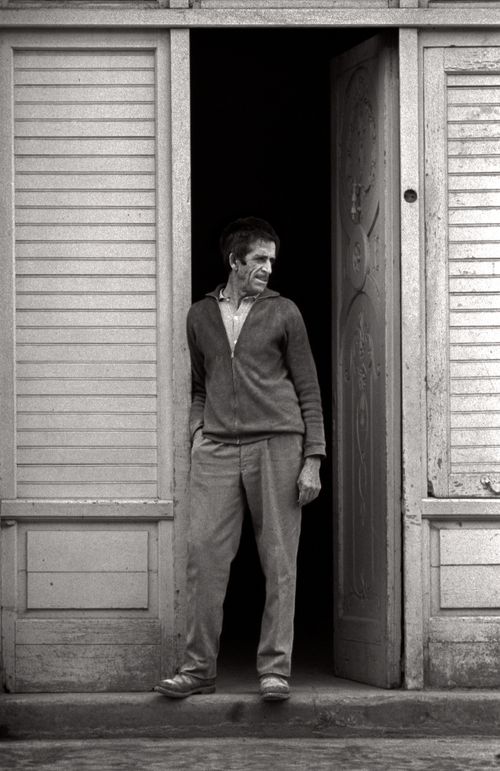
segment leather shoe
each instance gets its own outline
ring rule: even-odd
[[[155,686],[154,691],[171,698],[184,698],[193,695],[214,693],[216,689],[215,684],[215,678],[209,678],[203,679],[187,673],[180,673],[171,678],[165,679],[161,681]]]
[[[273,674],[262,675],[260,679],[260,694],[262,699],[266,701],[276,701],[285,700],[290,697],[290,689],[287,678]]]

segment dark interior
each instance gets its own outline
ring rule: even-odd
[[[302,30],[195,30],[191,32],[192,113],[193,300],[197,300],[226,279],[218,249],[218,237],[225,224],[238,217],[253,215],[269,220],[281,236],[281,250],[270,286],[294,300],[302,311],[307,326],[321,384],[327,443],[331,447],[332,405],[331,347],[331,274],[330,63],[335,56],[371,35],[368,31]],[[302,537],[299,552],[294,665],[333,672],[333,514],[330,454],[322,468],[323,492],[318,500],[304,509]],[[251,527],[247,517],[239,551],[232,568],[226,604],[219,670],[234,665],[254,666],[264,589]]]

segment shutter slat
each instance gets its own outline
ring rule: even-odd
[[[71,465],[58,464],[53,466],[47,465],[18,465],[18,478],[20,483],[75,483],[91,483],[98,482],[105,483],[114,478],[118,482],[132,483],[143,482],[153,483],[155,479],[155,464],[141,466],[137,465],[83,465],[79,464]]]
[[[72,431],[77,430],[89,430],[96,429],[108,431],[121,430],[156,430],[156,414],[152,413],[93,413],[33,413],[19,413],[17,421],[18,429],[23,430],[52,430],[56,429]]]
[[[84,466],[88,464],[100,464],[107,466],[120,464],[155,465],[157,460],[156,448],[139,448],[135,447],[127,448],[107,448],[87,447],[81,448],[66,446],[62,448],[53,447],[33,448],[18,447],[17,454],[18,463],[23,466],[42,466],[46,467],[56,465],[78,464]],[[26,469],[26,474],[29,478],[29,469]]]
[[[113,207],[123,209],[130,207],[145,209],[155,206],[155,196],[154,191],[140,190],[132,193],[126,190],[103,190],[88,192],[81,190],[73,190],[42,192],[35,190],[25,191],[18,191],[17,198],[18,213],[23,210],[18,207],[51,207],[59,210],[63,207],[70,207],[74,210],[81,208],[85,211],[89,206],[97,209]]]
[[[59,292],[64,293],[70,291],[82,293],[103,292],[155,292],[155,279],[139,276],[131,278],[125,277],[114,277],[108,278],[100,276],[95,277],[77,276],[70,277],[66,276],[56,276],[52,277],[40,276],[19,276],[16,281],[18,292]]]
[[[57,85],[53,86],[31,86],[17,85],[15,91],[17,104],[46,103],[50,104],[63,102],[72,104],[84,103],[89,104],[118,102],[123,103],[128,102],[154,102],[154,87],[141,85],[131,86],[118,86],[114,83],[107,86],[96,85],[68,86]]]
[[[80,361],[101,362],[103,366],[110,361],[152,362],[156,361],[156,345],[136,345],[132,344],[122,345],[103,344],[99,345],[93,345],[81,344],[77,346],[67,344],[55,345],[40,345],[18,344],[17,349],[18,361],[47,362],[47,364],[54,362],[75,362]]]
[[[155,363],[142,362],[138,363],[129,362],[85,363],[18,362],[18,383],[27,378],[35,379],[46,378],[62,379],[66,381],[74,379],[92,382],[97,378],[102,378],[106,380],[120,379],[133,382],[137,378],[150,378],[156,381],[156,367]]]
[[[28,121],[15,121],[15,138],[38,137],[54,138],[59,137],[85,137],[89,138],[102,137],[154,137],[154,121],[141,121],[123,120],[119,122],[115,121],[54,121],[37,119]]]
[[[26,69],[42,70],[75,69],[82,70],[123,69],[131,71],[139,69],[151,69],[154,65],[152,53],[142,51],[112,52],[103,51],[86,53],[79,51],[66,49],[59,51],[55,49],[49,50],[27,51],[19,50],[16,54],[14,65],[15,71]]]
[[[18,260],[16,268],[17,275],[38,275],[43,274],[52,275],[56,274],[65,275],[84,274],[93,275],[97,274],[105,275],[114,274],[118,275],[129,274],[135,274],[139,275],[150,274],[155,271],[155,264],[148,260],[102,260],[98,261],[92,260],[60,260],[56,261],[44,260]]]
[[[71,104],[57,103],[45,104],[41,102],[34,104],[16,104],[16,119],[21,120],[55,119],[62,120],[112,120],[135,119],[145,119],[152,120],[154,116],[154,103],[111,103]]]
[[[18,432],[18,447],[45,447],[49,445],[53,447],[69,447],[73,446],[84,447],[114,446],[125,447],[145,447],[156,448],[156,434],[152,431],[143,431],[139,430],[131,431],[116,430],[86,431],[59,431],[55,430],[51,432],[43,431],[25,430]]]
[[[150,182],[154,180],[155,164],[155,158],[148,156],[100,156],[80,157],[69,155],[59,156],[38,156],[34,158],[30,156],[18,156],[15,161],[18,180],[18,186],[23,182],[23,178],[31,173],[36,180],[38,175],[45,177],[50,175],[67,176],[72,174],[77,175],[101,174],[121,176],[129,174],[144,175],[149,175]],[[60,179],[60,183],[64,183],[64,179]]]
[[[91,481],[75,484],[62,480],[59,484],[51,482],[31,483],[18,482],[18,497],[30,499],[55,499],[59,498],[82,499],[148,499],[155,498],[157,489],[157,482],[147,483],[126,482],[104,484]],[[112,654],[115,655],[115,647]]]
[[[18,327],[52,327],[75,326],[86,327],[129,326],[133,327],[144,326],[150,327],[155,325],[156,313],[152,311],[137,312],[133,311],[67,311],[69,312],[59,311],[39,310],[41,311],[24,311],[18,313]]]
[[[500,191],[500,175],[492,173],[483,175],[477,174],[469,174],[465,175],[459,174],[450,174],[448,178],[448,191],[459,191],[463,194],[467,194],[471,191],[480,191],[481,195],[486,191]]]
[[[127,294],[115,294],[109,293],[74,295],[61,293],[49,295],[29,294],[17,294],[17,310],[55,310],[59,309],[66,310],[104,310],[108,311],[129,310],[151,310],[156,308],[156,297],[155,293]]]
[[[120,328],[98,328],[94,327],[84,328],[75,327],[49,328],[42,328],[24,327],[17,330],[17,344],[25,343],[50,344],[64,344],[69,343],[74,345],[83,344],[93,344],[105,343],[110,344],[125,343],[145,343],[154,344],[156,340],[156,327],[138,328],[124,326]]]
[[[34,67],[17,67],[14,71],[14,81],[16,85],[23,86],[48,85],[52,86],[57,85],[62,86],[103,85],[107,86],[116,85],[154,85],[154,67],[145,67],[141,69],[115,68],[85,69],[79,67],[67,68],[60,68],[56,67],[43,69]]]
[[[50,174],[41,170],[37,173],[24,173],[16,175],[16,189],[21,190],[30,190],[34,191],[41,190],[105,190],[115,192],[129,192],[143,190],[154,191],[154,174],[148,173],[98,174],[84,173],[80,174],[68,172],[64,172],[60,174]],[[51,164],[51,159],[47,158],[47,168],[53,171],[55,166]],[[70,158],[71,164],[78,159]],[[136,171],[129,167],[130,172]],[[94,163],[94,170],[98,164]]]
[[[99,379],[62,377],[58,378],[18,378],[17,391],[18,396],[31,395],[51,395],[60,394],[63,387],[65,395],[125,395],[136,396],[157,395],[155,378],[148,379],[144,377],[138,377],[134,380],[130,375],[119,380],[103,377]]]

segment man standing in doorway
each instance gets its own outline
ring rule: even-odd
[[[325,446],[319,384],[303,318],[295,304],[267,287],[279,249],[279,238],[270,223],[250,216],[230,224],[221,235],[221,248],[229,279],[191,307],[186,322],[192,369],[192,404],[189,424],[192,440],[190,487],[190,532],[187,575],[187,635],[185,661],[178,675],[160,682],[155,690],[174,699],[215,691],[216,663],[230,566],[239,545],[245,505],[250,510],[259,556],[266,582],[266,595],[257,660],[261,697],[266,700],[288,699],[292,648],[297,556],[302,507],[316,498],[320,491],[320,465]]]

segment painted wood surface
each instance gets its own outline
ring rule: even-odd
[[[434,495],[494,496],[495,481],[500,479],[500,435],[496,427],[500,425],[500,288],[497,259],[500,234],[498,215],[497,187],[500,165],[500,56],[498,47],[488,49],[483,59],[483,49],[471,48],[434,48],[425,50],[426,186],[428,328],[429,482]]]
[[[487,564],[500,565],[500,529],[479,529],[463,528],[458,530],[450,530],[444,529],[440,530],[440,565],[483,565]]]
[[[440,503],[455,506],[454,517],[447,521],[438,521],[437,511],[430,509],[435,518],[425,523],[425,548],[423,553],[425,581],[424,608],[426,615],[425,625],[428,637],[426,647],[426,683],[433,687],[483,687],[489,680],[492,687],[498,684],[497,658],[500,641],[500,531],[498,525],[498,501],[475,500],[470,502],[476,505],[477,512],[467,514],[467,500],[457,501],[450,499]],[[492,517],[488,522],[478,509],[490,505]],[[492,515],[496,504],[496,519]]]
[[[130,691],[140,691],[149,690],[159,677],[159,646],[143,645],[113,645],[58,645],[44,646],[36,645],[17,645],[16,668],[16,688],[24,692],[69,692]]]
[[[173,294],[173,333],[170,337],[173,351],[173,379],[175,398],[175,409],[172,416],[175,457],[173,466],[175,519],[174,524],[174,534],[176,546],[175,563],[175,657],[179,665],[182,661],[185,636],[186,592],[186,564],[189,514],[188,509],[188,481],[191,448],[189,435],[188,420],[191,398],[191,368],[185,328],[185,320],[192,301],[191,288],[191,225],[192,221],[191,202],[191,127],[190,78],[190,33],[187,29],[171,31],[171,60],[172,162],[172,252],[176,258],[172,263],[171,281],[175,290]]]
[[[86,531],[38,530],[27,532],[27,547],[26,568],[28,572],[106,572],[110,571],[129,572],[146,572],[148,568],[148,531]]]
[[[47,530],[28,531],[26,535],[26,561],[27,609],[51,609],[148,608],[148,531],[125,532],[113,531]]]
[[[500,671],[498,667],[498,662],[500,658],[500,643],[490,643],[432,642],[429,647],[429,658],[430,662],[429,679],[433,687],[438,688],[463,687],[468,688],[472,685],[476,688],[500,688]]]
[[[442,566],[440,570],[440,603],[442,608],[489,608],[498,609],[500,605],[500,564],[494,565],[464,565]]]
[[[334,253],[336,257],[334,293],[336,356],[335,378],[337,398],[334,490],[338,490],[336,520],[337,605],[334,626],[336,672],[341,676],[385,687],[395,687],[400,681],[400,640],[399,465],[399,449],[398,340],[395,322],[398,311],[395,295],[396,171],[394,76],[392,51],[381,39],[375,38],[341,56],[335,64],[333,86],[335,209],[333,232]]]
[[[439,530],[439,606],[444,609],[448,608],[463,609],[500,608],[500,530],[493,528],[469,528],[449,529],[443,528]]]
[[[422,688],[424,683],[422,598],[423,594],[423,572],[421,568],[422,542],[422,499],[427,490],[425,467],[426,447],[425,384],[425,351],[423,289],[421,278],[423,267],[423,213],[419,201],[422,197],[421,163],[420,142],[422,133],[414,128],[420,126],[421,106],[421,78],[419,70],[420,53],[418,31],[401,29],[399,33],[399,99],[401,235],[401,337],[402,427],[402,473],[405,483],[402,488],[404,627],[404,679],[406,688]],[[406,190],[414,190],[419,198],[413,202],[404,200]]]
[[[2,124],[15,160],[11,183],[15,193],[15,254],[5,251],[2,259],[15,266],[15,310],[6,303],[16,327],[16,444],[8,453],[12,474],[2,502],[2,624],[7,687],[11,690],[145,690],[174,666],[173,641],[173,518],[172,357],[171,112],[169,94],[169,34],[111,33],[89,34],[73,32],[4,35],[2,53],[7,85],[3,96],[13,107],[12,121]]]
[[[105,573],[75,573],[71,572],[61,573],[28,573],[26,582],[27,594],[27,609],[73,610],[78,609],[87,611],[100,608],[105,609],[138,608],[146,609],[148,605],[148,580],[147,573],[107,572]]]
[[[117,10],[116,6],[100,7],[93,2],[90,7],[59,7],[49,6],[42,8],[33,0],[33,7],[5,8],[0,9],[0,27],[9,28],[58,27],[68,29],[79,25],[85,29],[99,28],[134,29],[185,29],[194,28],[258,26],[279,27],[348,27],[442,28],[460,31],[468,27],[475,28],[498,27],[497,0],[472,0],[468,3],[456,0],[460,13],[450,13],[450,4],[427,8],[425,0],[387,0],[383,7],[375,7],[365,4],[364,0],[346,0],[344,5],[317,6],[316,2],[304,0],[305,5],[289,4],[285,7],[260,7],[214,8],[186,7],[187,0],[171,0],[170,8],[165,6],[166,0],[159,0],[159,7],[152,6],[141,8],[125,5]]]
[[[157,498],[156,377],[156,304],[155,59],[152,50],[80,50],[45,48],[37,50],[17,50],[14,54],[14,86],[16,222],[18,497],[40,498],[100,497]]]
[[[256,9],[283,9],[306,8],[322,9],[335,8],[386,8],[394,5],[393,0],[193,0],[193,7],[204,9],[235,9],[239,8]]]
[[[11,611],[3,615],[8,689],[18,691],[35,691],[148,690],[159,676],[164,646],[170,657],[168,667],[172,667],[172,645],[166,632],[173,622],[170,616],[165,624],[163,617],[165,609],[159,605],[173,591],[172,562],[164,558],[172,551],[172,523],[106,521],[101,511],[100,520],[87,522],[84,529],[81,520],[53,522],[10,522],[11,526],[5,526],[1,562],[4,573],[3,602]],[[167,583],[160,592],[159,578]]]

